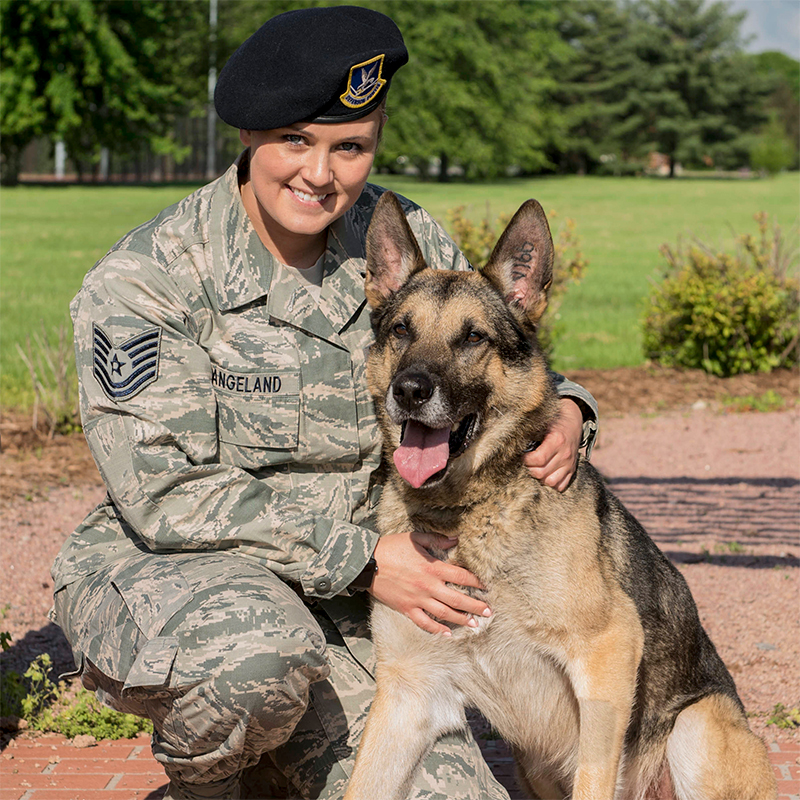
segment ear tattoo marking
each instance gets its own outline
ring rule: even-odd
[[[519,252],[515,254],[511,275],[515,281],[524,278],[531,269],[531,263],[535,256],[536,247],[534,243],[525,241],[522,246]]]

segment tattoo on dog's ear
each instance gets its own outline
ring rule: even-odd
[[[547,303],[547,294],[552,282],[553,270],[554,248],[547,219],[541,206],[536,200],[530,199],[521,206],[499,239],[482,273],[499,289],[509,305],[518,307],[524,314],[530,324],[535,327],[545,310]]]
[[[397,197],[391,192],[386,191],[381,197],[376,205],[366,238],[366,259],[367,273],[365,281],[365,294],[371,308],[377,309],[415,273],[426,265],[417,241],[409,225]]]

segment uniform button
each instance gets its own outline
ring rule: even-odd
[[[331,588],[331,581],[326,578],[320,578],[315,581],[314,585],[317,592],[323,593],[328,592]]]

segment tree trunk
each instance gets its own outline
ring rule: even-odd
[[[440,165],[438,179],[439,182],[449,182],[448,168],[449,170],[449,157],[447,153],[443,152],[440,155]]]
[[[18,184],[21,165],[22,152],[23,148],[16,145],[7,138],[2,144],[2,158],[0,158],[0,183],[4,186],[14,186]]]
[[[429,179],[428,169],[429,165],[427,159],[422,158],[415,160],[415,166],[416,166],[420,177],[422,181],[428,181]]]

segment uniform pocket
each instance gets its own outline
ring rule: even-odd
[[[272,449],[294,449],[298,446],[299,434],[300,396],[276,398],[265,401],[260,398],[235,398],[218,395],[219,429],[220,441],[239,446]]]
[[[191,601],[194,595],[183,574],[168,556],[148,554],[126,559],[64,587],[54,596],[57,617],[73,649],[76,665],[88,659],[101,673],[124,685],[158,687],[167,685],[170,669],[177,650],[177,639],[160,635],[165,625]]]
[[[132,689],[139,687],[152,687],[167,686],[172,666],[178,651],[178,637],[169,636],[152,638],[138,653],[134,662],[128,672],[123,688],[123,694]]]
[[[112,580],[112,585],[117,589],[129,611],[131,617],[148,640],[153,639],[158,636],[168,621],[193,598],[193,594],[189,585],[182,573],[172,562],[168,556],[157,556],[147,555],[141,561],[133,560],[131,564],[117,573]]]
[[[277,465],[291,461],[299,443],[300,413],[300,371],[289,371],[271,374],[234,373],[217,370],[214,386],[216,394],[221,461],[250,469]]]

